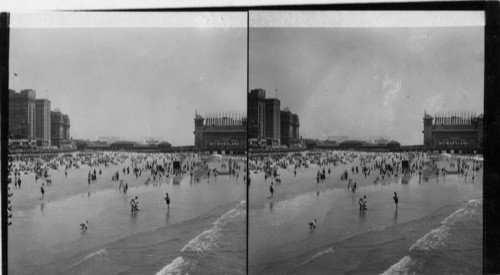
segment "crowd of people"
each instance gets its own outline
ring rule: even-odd
[[[280,173],[284,170],[293,171],[293,177],[308,169],[317,169],[315,181],[306,179],[302,184],[314,184],[318,185],[323,182],[334,185],[335,180],[326,181],[327,177],[332,177],[332,169],[336,169],[336,175],[340,177],[340,182],[345,182],[348,190],[355,196],[359,185],[358,181],[360,172],[362,184],[385,185],[401,180],[402,183],[408,183],[411,178],[418,175],[418,181],[428,181],[432,178],[439,179],[446,178],[447,174],[452,173],[457,174],[465,179],[470,175],[468,182],[474,182],[475,175],[482,167],[482,162],[469,156],[465,156],[422,152],[368,152],[346,151],[317,151],[282,153],[268,153],[252,154],[249,159],[249,171],[255,173],[264,172],[264,182],[269,182],[270,200],[280,191],[279,185],[283,184]],[[367,194],[360,194],[358,199],[359,211],[367,211]],[[400,199],[395,191],[393,197],[394,205],[398,207]],[[371,174],[376,180],[368,182],[367,179]]]
[[[39,184],[41,196],[39,200],[45,200],[47,189],[51,188],[52,184],[51,172],[64,173],[65,178],[73,177],[73,183],[75,175],[81,175],[81,173],[71,173],[71,170],[82,169],[88,169],[86,182],[90,191],[91,185],[97,185],[101,182],[107,184],[117,182],[119,192],[126,195],[131,185],[127,181],[128,176],[131,172],[136,179],[145,178],[144,185],[158,186],[173,179],[175,185],[182,178],[188,176],[193,180],[200,181],[202,177],[209,178],[212,174],[215,178],[220,172],[238,178],[243,161],[243,157],[213,156],[209,154],[187,153],[137,153],[115,152],[77,152],[70,153],[43,155],[31,155],[27,154],[14,156],[12,161],[13,169],[12,175],[15,188],[21,192],[21,174],[29,175],[33,174],[35,178],[35,184]],[[132,213],[139,211],[139,196],[133,196],[130,202]],[[165,200],[167,208],[170,208],[171,198],[166,192]],[[112,174],[111,179],[102,177],[103,171],[107,171],[107,175]],[[87,220],[83,229],[88,227]],[[9,191],[9,198],[14,194]]]

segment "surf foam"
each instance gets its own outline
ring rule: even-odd
[[[419,251],[428,252],[433,250],[437,250],[446,246],[447,241],[451,234],[454,224],[461,222],[468,221],[474,218],[477,213],[476,209],[479,207],[482,207],[482,199],[474,199],[466,203],[464,207],[459,209],[443,220],[440,227],[431,231],[418,240],[417,242],[410,247],[410,251],[413,252]]]
[[[91,253],[81,260],[73,265],[71,266],[73,267],[77,266],[85,262],[90,261],[96,259],[98,259],[99,256],[103,256],[107,254],[107,252],[106,248],[103,248],[95,252]]]
[[[212,227],[204,231],[186,244],[181,250],[181,252],[193,252],[200,253],[217,247],[217,242],[222,235],[222,231],[225,225],[237,221],[241,217],[246,217],[246,201],[243,200],[234,208],[225,213],[214,222]],[[188,266],[190,262],[186,262],[182,256],[179,256],[157,273],[157,275],[172,274],[181,274],[182,270]]]
[[[222,231],[225,225],[238,219],[246,214],[245,201],[242,201],[233,209],[227,212],[219,218],[214,222],[212,227],[204,231],[186,244],[181,250],[181,252],[185,252],[189,251],[196,252],[201,252],[212,249],[217,247],[217,241],[221,238]]]
[[[415,272],[411,273],[410,272],[411,269],[418,264],[412,260],[410,256],[405,256],[397,263],[393,265],[387,270],[381,275],[387,275],[406,274],[416,274]]]
[[[482,207],[483,200],[480,198],[471,200],[462,207],[444,219],[441,223],[440,227],[432,230],[414,243],[409,250],[412,253],[427,253],[445,248],[449,241],[453,236],[452,230],[455,224],[459,222],[465,222],[473,220],[474,218],[478,218],[478,209]],[[421,270],[423,266],[423,262],[412,259],[411,255],[409,255],[404,257],[398,262],[392,266],[382,274],[384,275],[395,274],[409,274],[411,270]],[[414,271],[411,274],[416,274]]]
[[[181,274],[182,269],[185,265],[186,263],[181,255],[175,259],[169,264],[163,268],[163,269],[156,273],[157,275],[174,274]]]

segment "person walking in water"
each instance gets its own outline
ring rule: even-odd
[[[131,199],[130,203],[131,207],[131,212],[138,211],[138,198],[136,195],[136,197]]]
[[[273,188],[273,184],[272,181],[270,187],[271,197],[273,197],[274,189]]]
[[[44,195],[45,191],[43,187],[43,184],[41,187],[42,200],[44,197]]]
[[[397,208],[398,206],[398,202],[399,200],[396,192],[394,192],[394,194],[393,198],[396,205]]]
[[[362,210],[367,210],[366,203],[367,202],[363,199],[367,197],[366,196],[363,198],[359,198],[358,202],[360,209],[359,208],[360,212]]]
[[[165,200],[168,207],[169,209],[170,201],[170,200],[168,192],[166,194]]]

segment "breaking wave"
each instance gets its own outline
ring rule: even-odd
[[[186,244],[181,250],[182,253],[200,253],[218,248],[220,239],[221,239],[223,231],[226,225],[237,221],[243,217],[246,217],[246,201],[241,201],[237,206],[224,214],[214,222],[212,227],[204,231]],[[192,264],[190,261],[181,256],[179,256],[157,273],[157,275],[168,274],[180,274],[184,269]]]
[[[458,235],[455,231],[459,223],[467,225],[469,223],[477,219],[481,219],[482,213],[479,212],[482,207],[483,200],[481,198],[471,200],[465,204],[465,206],[456,211],[442,221],[440,227],[432,230],[414,243],[409,249],[410,255],[403,257],[400,261],[393,265],[383,273],[384,275],[395,274],[419,274],[425,267],[425,260],[428,258],[432,258],[434,254],[447,249],[451,249],[454,243],[460,242],[460,240],[456,240]]]

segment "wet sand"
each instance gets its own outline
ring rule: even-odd
[[[282,274],[288,272],[295,274],[332,274],[341,273],[364,274],[382,273],[408,253],[409,247],[428,232],[439,226],[440,222],[472,198],[481,196],[482,173],[477,173],[475,183],[453,174],[418,182],[418,175],[414,175],[408,184],[401,183],[401,178],[386,180],[382,183],[372,184],[378,173],[373,171],[365,180],[363,173],[351,175],[350,165],[332,166],[332,174],[327,176],[325,182],[316,183],[316,172],[320,168],[312,164],[310,168],[299,168],[295,178],[292,169],[280,169],[282,184],[274,187],[275,193],[271,199],[269,191],[270,179],[265,182],[263,173],[251,173],[249,221],[249,273],[254,274]],[[347,189],[347,181],[340,181],[340,173],[346,169],[359,187],[355,193]],[[367,196],[369,210],[360,212],[356,200],[363,195]],[[318,222],[316,230],[309,230],[307,223],[315,218]],[[392,199],[393,192],[397,192],[400,200],[397,210]]]
[[[84,273],[99,270],[107,274],[113,274],[122,270],[131,270],[131,259],[135,259],[142,254],[137,251],[131,254],[124,253],[127,249],[142,247],[141,236],[147,236],[148,241],[158,246],[157,256],[150,256],[157,260],[154,265],[144,266],[149,262],[133,265],[143,272],[151,273],[158,271],[180,254],[180,250],[192,239],[202,232],[223,214],[233,208],[245,198],[245,185],[241,176],[237,179],[233,176],[223,176],[207,178],[203,176],[197,181],[188,175],[180,177],[153,181],[147,186],[143,184],[150,175],[149,171],[143,171],[142,176],[136,180],[133,174],[123,176],[122,169],[130,164],[126,163],[106,168],[101,167],[103,173],[101,177],[97,176],[97,183],[88,185],[87,181],[88,167],[68,170],[68,179],[64,175],[64,170],[50,172],[54,184],[46,188],[45,199],[40,199],[40,180],[36,184],[34,174],[22,175],[23,182],[21,191],[14,189],[13,204],[13,225],[9,226],[9,274],[27,274],[35,272],[42,274],[53,274],[65,270],[73,272],[76,268]],[[118,190],[119,181],[111,181],[111,175],[120,170],[120,178],[130,186],[126,195]],[[107,264],[98,269],[99,264],[89,266],[87,258],[100,257],[106,255]],[[135,196],[139,197],[139,211],[131,214],[129,202]],[[171,254],[159,238],[159,234],[174,242],[169,247]],[[79,224],[85,220],[89,220],[89,230],[80,231]],[[168,209],[164,199],[166,191],[171,195],[171,205]],[[117,245],[125,239],[132,247],[124,248]],[[120,257],[116,258],[109,256],[114,253]],[[216,162],[208,164],[216,166],[220,164]]]

